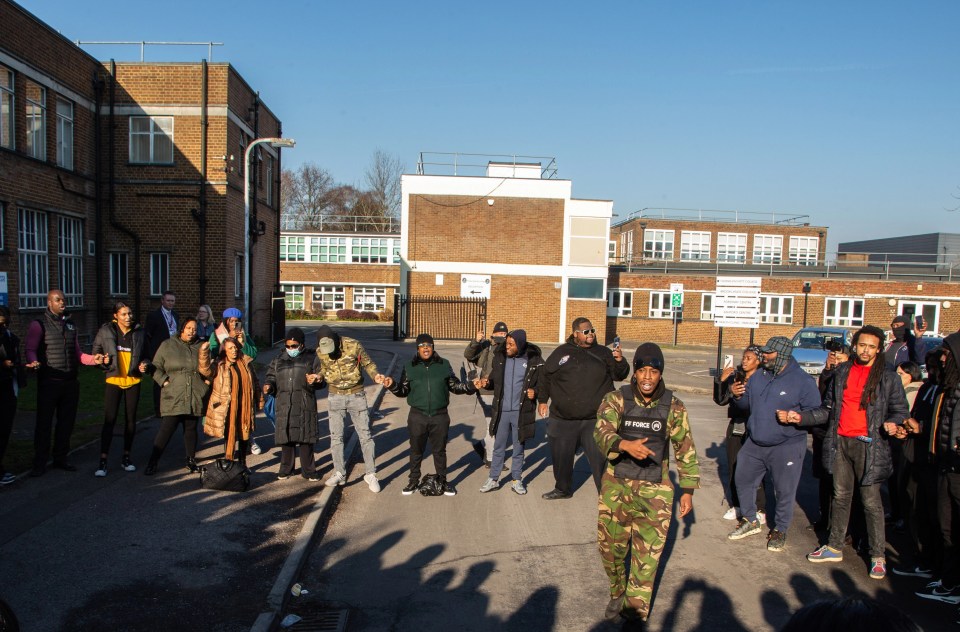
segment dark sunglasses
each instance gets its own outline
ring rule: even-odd
[[[299,343],[294,343],[296,344],[287,344],[285,345],[287,349],[296,349],[300,347]]]
[[[596,332],[596,328],[589,328],[591,329],[575,330],[578,332],[584,335],[594,334]]]

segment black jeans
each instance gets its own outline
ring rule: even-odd
[[[606,461],[593,437],[596,419],[576,420],[565,420],[550,418],[547,431],[548,441],[550,446],[556,490],[568,494],[572,494],[574,461],[578,447],[582,447],[587,458],[598,493],[600,489],[602,475],[606,467]]]
[[[14,391],[14,380],[0,380],[0,476],[5,472],[2,463],[9,441],[17,408],[18,399]]]
[[[281,445],[281,457],[279,469],[279,473],[283,475],[289,475],[293,472],[296,455],[298,452],[301,466],[301,474],[304,478],[315,474],[314,445],[306,443],[289,443]]]
[[[873,559],[885,557],[884,511],[880,491],[880,483],[865,486],[859,483],[864,474],[868,445],[852,437],[837,435],[837,448],[833,468],[834,496],[831,512],[831,528],[828,545],[837,550],[842,550],[850,515],[854,489],[858,489],[865,516],[870,555]]]
[[[435,470],[436,474],[441,480],[446,481],[446,470],[447,464],[446,449],[450,420],[449,415],[445,409],[437,414],[430,416],[415,408],[411,408],[408,417],[408,425],[410,448],[410,464],[409,481],[414,482],[419,482],[421,473],[421,465],[424,451],[429,440],[433,456]]]
[[[121,404],[124,405],[125,414],[124,437],[124,454],[129,454],[131,450],[135,432],[136,416],[140,395],[140,382],[124,389],[108,382],[105,387],[104,402],[104,422],[101,437],[101,455],[108,455],[112,441],[114,428]]]
[[[940,533],[938,527],[938,475],[934,466],[926,462],[912,462],[905,458],[901,463],[900,482],[906,526],[913,550],[916,565],[926,569],[936,568],[942,558],[941,550],[942,546]]]
[[[155,439],[150,461],[156,463],[164,451],[176,428],[182,423],[186,458],[195,458],[197,439],[197,416],[177,415],[175,416],[166,416],[161,419],[161,424]]]
[[[941,471],[938,477],[938,511],[943,549],[942,567],[940,575],[942,584],[947,587],[955,587],[960,585],[960,473],[947,471]]]
[[[34,466],[38,468],[44,468],[49,457],[53,418],[56,413],[56,425],[53,431],[53,461],[58,462],[65,462],[70,448],[70,439],[75,421],[79,399],[79,381],[74,380],[49,380],[38,383],[36,420],[34,440],[35,455]]]

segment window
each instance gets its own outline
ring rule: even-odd
[[[710,259],[710,252],[711,234],[708,232],[694,231],[681,231],[681,261],[696,261],[703,260],[705,261]]]
[[[266,181],[265,190],[265,195],[267,202],[270,207],[274,207],[274,196],[273,192],[274,184],[274,157],[270,155],[266,155],[265,177]]]
[[[568,282],[568,298],[575,299],[603,299],[604,293],[604,279],[580,278],[571,278]]]
[[[632,261],[633,253],[633,230],[620,233],[620,243],[621,263],[629,263]]]
[[[673,260],[674,256],[674,230],[651,230],[644,230],[644,251],[643,256],[646,258],[666,260]]]
[[[793,320],[793,296],[762,295],[760,298],[760,323],[792,324]]]
[[[401,243],[399,239],[394,239],[392,248],[393,252],[393,264],[400,264],[400,251]]]
[[[346,263],[346,238],[340,237],[320,237],[311,239],[310,252],[310,261],[324,263]]]
[[[672,319],[671,294],[669,291],[651,292],[650,296],[648,318],[668,319]]]
[[[239,298],[242,296],[244,288],[244,259],[242,255],[235,255],[235,268],[234,272],[235,294],[234,293],[235,298]]]
[[[0,66],[0,147],[11,149],[15,148],[14,137],[15,106],[14,77],[13,72],[4,67]]]
[[[797,265],[817,265],[817,260],[819,239],[816,237],[803,237],[791,236],[789,240],[789,248],[788,259],[789,263]]]
[[[174,123],[173,117],[154,117],[134,116],[130,118],[129,145],[130,163],[157,164],[173,164],[173,145]]]
[[[864,311],[864,299],[842,298],[828,298],[825,300],[824,321],[824,325],[833,326],[852,327],[862,327],[864,323],[863,319]]]
[[[150,296],[159,296],[169,289],[169,253],[150,253]]]
[[[82,268],[83,246],[83,235],[82,224],[79,219],[60,217],[58,223],[58,263],[60,288],[64,293],[67,307],[80,307],[83,303],[83,279]]]
[[[616,241],[610,240],[608,243],[608,251],[607,256],[608,264],[614,263],[616,259]]]
[[[746,259],[746,251],[747,235],[738,233],[724,233],[722,232],[717,234],[717,261],[721,263],[745,263]]]
[[[281,285],[281,291],[285,292],[285,309],[289,311],[292,310],[304,310],[304,285]]]
[[[128,257],[127,253],[121,252],[112,252],[109,257],[110,289],[110,295],[115,296],[123,296],[128,294]]]
[[[386,289],[382,287],[354,287],[353,292],[353,309],[363,311],[381,311],[385,309],[386,293]]]
[[[571,217],[570,223],[569,260],[569,265],[606,266],[606,244],[609,238],[608,220],[602,218],[580,217]],[[602,298],[602,294],[598,298]]]
[[[607,293],[607,316],[632,316],[632,291],[628,290],[612,290]]]
[[[356,263],[388,263],[388,253],[389,247],[388,240],[379,238],[353,238],[351,241],[351,262]]]
[[[714,321],[713,304],[715,295],[711,293],[705,293],[701,295],[701,302],[700,319],[706,321]]]
[[[772,264],[777,265],[781,264],[782,252],[782,236],[778,235],[764,235],[758,234],[754,236],[753,259],[753,264]]]
[[[46,145],[45,122],[46,111],[45,88],[31,81],[26,80],[26,109],[25,113],[26,121],[26,154],[40,160],[46,160]]]
[[[306,237],[290,236],[281,236],[279,247],[279,261],[300,262],[305,261],[306,241]]]
[[[19,303],[21,308],[45,307],[46,303],[46,295],[49,289],[48,270],[48,238],[46,213],[20,208],[18,214]]]
[[[312,300],[315,307],[325,310],[335,310],[344,309],[345,305],[345,294],[343,286],[314,286]]]
[[[74,108],[73,103],[64,99],[57,97],[57,164],[64,168],[72,170],[74,165]]]

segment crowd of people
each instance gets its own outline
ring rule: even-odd
[[[940,347],[928,348],[922,321],[898,315],[891,324],[891,333],[869,324],[855,331],[849,346],[841,340],[826,341],[827,361],[818,379],[806,374],[792,357],[791,340],[774,336],[764,345],[745,348],[740,365],[723,370],[713,390],[715,403],[728,407],[728,518],[738,520],[728,539],[738,540],[767,531],[767,551],[784,552],[809,434],[813,435],[813,476],[818,479],[819,517],[808,527],[820,534],[822,545],[805,556],[810,563],[837,563],[843,560],[846,546],[866,554],[868,577],[883,580],[887,574],[887,528],[905,533],[892,574],[920,579],[915,590],[917,597],[954,604],[960,603],[960,555],[956,532],[960,502],[960,332],[947,336]],[[764,478],[771,482],[777,507],[773,517],[762,513]]]

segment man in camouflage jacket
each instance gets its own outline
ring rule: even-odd
[[[320,371],[328,387],[328,397],[331,450],[334,471],[324,484],[328,486],[344,485],[346,481],[346,465],[344,455],[343,435],[346,415],[349,414],[358,436],[365,465],[364,480],[373,492],[379,492],[380,488],[376,475],[375,448],[371,433],[368,408],[363,383],[363,370],[376,382],[389,387],[392,380],[379,373],[375,364],[359,342],[354,339],[338,335],[327,325],[318,328],[318,343],[317,354],[320,364]]]
[[[699,464],[684,404],[667,389],[662,380],[664,361],[660,348],[654,343],[644,343],[637,350],[634,360],[634,375],[630,383],[606,395],[599,407],[594,437],[607,462],[602,478],[599,501],[598,540],[603,565],[610,582],[611,599],[604,615],[609,619],[647,620],[655,577],[671,519],[674,493],[669,477],[668,442],[673,444],[682,494],[680,500],[680,517],[686,516],[692,509],[692,490],[699,487]],[[629,553],[629,570],[625,564]]]

